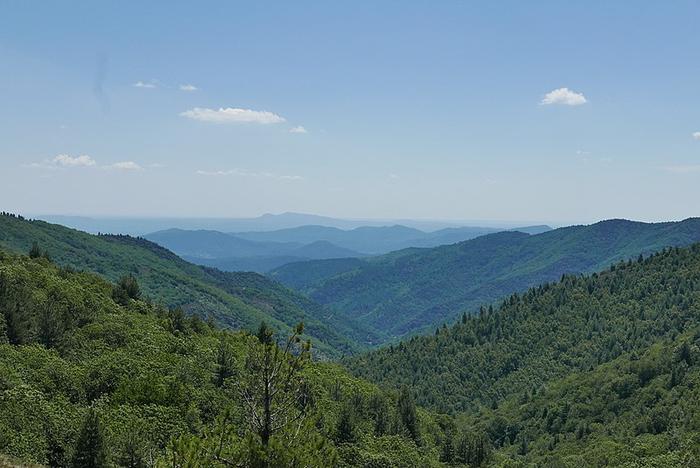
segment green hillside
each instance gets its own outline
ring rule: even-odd
[[[408,391],[382,391],[367,382],[351,377],[337,364],[312,362],[302,343],[290,341],[293,354],[278,348],[269,332],[263,329],[256,336],[245,332],[220,331],[195,317],[136,299],[136,288],[110,284],[98,276],[57,266],[44,258],[31,258],[0,252],[0,464],[14,460],[60,467],[113,466],[143,467],[304,466],[439,466],[439,441],[444,437],[444,419],[416,407]],[[267,415],[265,401],[270,401],[270,426],[264,431],[256,422],[257,411]]]
[[[364,324],[380,333],[398,337],[454,320],[464,311],[475,311],[481,304],[495,302],[513,292],[558,279],[562,274],[595,272],[623,259],[634,258],[641,253],[645,255],[669,246],[681,246],[700,241],[700,219],[695,218],[680,222],[651,224],[619,220],[605,221],[591,225],[562,228],[535,235],[516,232],[503,232],[484,236],[461,243],[429,249],[410,249],[372,258],[344,262],[334,261],[319,261],[289,264],[273,271],[271,277],[308,295],[314,300]]]
[[[93,235],[41,221],[29,221],[11,215],[1,215],[0,220],[0,246],[19,253],[26,253],[35,242],[62,266],[94,272],[111,281],[115,281],[124,275],[131,274],[138,278],[146,296],[169,307],[179,307],[189,314],[196,314],[204,318],[212,317],[221,324],[233,328],[255,329],[263,320],[280,330],[289,330],[291,325],[303,320],[307,325],[307,333],[313,337],[318,351],[330,355],[356,352],[364,341],[372,341],[372,335],[342,316],[331,313],[309,300],[260,275],[249,273],[225,273],[188,263],[167,250],[143,239],[127,236]]]
[[[700,243],[684,249],[674,248],[634,262],[623,262],[602,273],[589,276],[566,276],[558,284],[546,284],[509,297],[498,310],[483,310],[475,316],[465,316],[457,325],[346,361],[346,365],[357,375],[384,386],[407,385],[415,390],[419,403],[438,411],[464,413],[469,426],[484,429],[500,457],[547,466],[693,466],[700,461],[700,306]]]

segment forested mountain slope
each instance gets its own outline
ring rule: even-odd
[[[0,252],[0,465],[9,458],[59,467],[116,466],[138,467],[153,466],[223,467],[228,466],[439,466],[439,444],[444,435],[445,420],[416,407],[409,391],[385,391],[349,375],[338,365],[311,361],[304,345],[291,339],[292,354],[277,347],[269,329],[261,328],[257,335],[241,332],[221,331],[193,316],[136,299],[138,288],[133,282],[111,284],[95,275],[56,266],[48,260],[10,254]],[[269,407],[270,427],[257,424],[256,414],[266,414]]]
[[[356,374],[384,386],[407,385],[414,389],[420,403],[441,412],[466,412],[469,426],[484,429],[500,456],[551,466],[696,466],[700,461],[700,286],[700,243],[687,248],[672,248],[645,259],[619,263],[604,272],[585,277],[569,275],[556,284],[546,284],[509,297],[498,310],[483,309],[477,316],[465,316],[457,325],[346,361],[346,365]]]
[[[513,292],[558,279],[562,274],[598,271],[617,261],[657,251],[668,246],[683,246],[700,240],[700,219],[694,218],[679,222],[649,224],[620,220],[609,220],[586,226],[572,226],[534,235],[517,232],[504,232],[483,236],[466,242],[429,249],[408,249],[383,256],[341,263],[337,261],[319,261],[289,264],[273,271],[271,277],[310,296],[314,300],[387,335],[399,336],[456,319],[464,311],[471,312],[483,304],[498,300]],[[323,270],[328,275],[318,275]]]
[[[197,314],[204,318],[211,316],[222,324],[234,328],[255,329],[264,319],[279,330],[286,330],[299,320],[307,323],[307,333],[314,338],[318,351],[331,355],[353,352],[360,348],[355,342],[374,341],[373,335],[341,316],[333,314],[302,296],[260,275],[252,273],[225,273],[188,263],[162,247],[143,239],[126,236],[93,235],[40,221],[29,221],[16,216],[2,215],[0,219],[0,246],[25,254],[35,242],[59,264],[76,269],[95,272],[112,281],[129,274],[138,277],[145,295],[170,307],[181,307],[189,314]]]

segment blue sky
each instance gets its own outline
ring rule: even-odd
[[[700,216],[700,211],[700,117],[700,1],[475,2],[377,1],[329,2],[47,2],[0,0],[0,208],[25,213],[160,216],[252,216],[267,212],[300,211],[334,216],[570,222],[586,222],[615,216],[650,221]]]

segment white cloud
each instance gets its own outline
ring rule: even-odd
[[[391,179],[396,180],[400,178],[399,174],[391,173],[389,174],[388,175],[389,179]]]
[[[667,172],[677,174],[684,174],[691,173],[700,172],[700,165],[671,165],[669,166],[665,166],[661,168]]]
[[[199,89],[195,86],[190,84],[181,84],[178,88],[182,91],[191,92],[196,91]]]
[[[577,93],[565,87],[563,88],[556,89],[544,95],[540,105],[561,105],[576,106],[584,104],[588,101],[582,93]]]
[[[99,165],[94,159],[87,155],[73,156],[62,154],[51,159],[47,159],[43,161],[29,164],[25,167],[53,170],[57,170],[73,168],[79,168],[98,167],[104,169],[127,171],[138,171],[143,169],[140,165],[133,161],[124,161],[105,166]],[[150,167],[156,167],[155,164]]]
[[[218,170],[214,171],[198,170],[197,169],[196,174],[206,176],[235,176],[246,177],[267,178],[279,180],[302,180],[303,176],[293,175],[283,175],[267,172],[259,172],[249,171],[245,169],[231,169],[229,170]]]
[[[206,108],[193,108],[193,109],[180,113],[181,116],[200,121],[216,123],[249,123],[270,124],[286,122],[284,118],[271,112],[265,111],[259,111],[237,108],[219,108],[218,110]]]
[[[51,162],[57,166],[64,167],[84,167],[95,166],[96,164],[95,160],[90,157],[91,156],[83,155],[73,157],[69,155],[62,154],[55,157]]]
[[[157,82],[156,80],[152,80],[148,82],[140,81],[138,81],[131,86],[138,88],[143,88],[152,89],[157,87]]]
[[[291,133],[302,134],[306,134],[309,132],[302,126],[295,126],[288,131]]]
[[[692,135],[695,140],[700,140],[700,132],[694,132]]]
[[[106,169],[109,169],[125,171],[137,171],[142,170],[142,167],[138,164],[132,161],[125,161],[121,162],[118,162],[108,166],[105,166]]]

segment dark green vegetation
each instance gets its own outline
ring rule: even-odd
[[[497,310],[484,309],[474,317],[465,315],[458,325],[439,329],[433,336],[420,337],[345,362],[357,375],[387,386],[407,385],[414,389],[420,404],[438,411],[463,412],[466,426],[483,430],[496,449],[495,459],[508,458],[542,466],[698,466],[700,462],[700,243],[691,247],[667,249],[648,258],[619,263],[604,272],[587,276],[565,276],[559,283],[543,285],[509,297]]]
[[[257,335],[219,330],[195,316],[187,317],[178,309],[168,309],[139,298],[138,278],[125,277],[116,286],[97,276],[60,267],[41,256],[33,258],[0,252],[0,454],[0,460],[14,459],[60,467],[151,466],[186,467],[267,466],[439,466],[440,448],[447,429],[454,431],[455,421],[417,409],[410,391],[382,391],[367,382],[351,377],[337,364],[312,362],[307,345],[297,339],[302,328],[297,326],[284,348],[279,348],[270,328],[261,325]],[[479,448],[465,449],[463,457],[486,457],[490,455]]]
[[[92,271],[111,281],[115,281],[124,275],[130,274],[137,277],[145,295],[168,306],[181,308],[189,315],[195,314],[206,320],[211,317],[227,327],[253,329],[264,319],[278,330],[287,331],[297,322],[304,321],[308,335],[314,338],[314,345],[319,352],[329,355],[354,352],[359,349],[358,343],[376,340],[374,336],[341,316],[332,314],[315,303],[260,275],[253,273],[226,273],[188,263],[167,250],[146,240],[127,236],[93,235],[40,221],[28,221],[16,216],[2,215],[0,219],[0,247],[22,253],[29,252],[33,243],[60,265],[79,270]]]
[[[481,305],[495,302],[510,294],[545,282],[557,280],[562,274],[594,272],[618,261],[657,251],[668,246],[681,246],[700,241],[700,218],[674,223],[649,224],[620,220],[604,221],[593,225],[562,228],[536,235],[514,232],[504,232],[483,236],[466,242],[429,249],[409,249],[378,257],[345,262],[333,260],[290,264],[273,271],[271,277],[307,295],[317,302],[328,306],[342,315],[354,318],[379,333],[398,337],[457,319],[465,311],[472,313]],[[327,276],[320,276],[318,272],[328,272]]]

